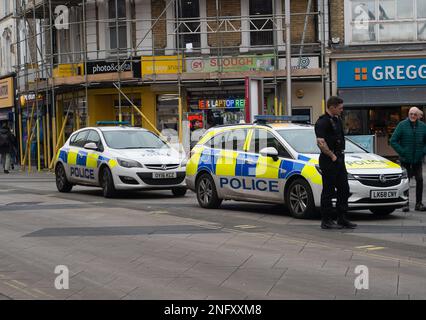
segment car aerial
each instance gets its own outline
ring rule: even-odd
[[[187,164],[186,181],[188,188],[196,192],[199,205],[204,208],[218,208],[224,200],[234,200],[285,204],[293,217],[300,218],[315,217],[318,213],[322,188],[321,171],[318,164],[320,151],[316,143],[316,138],[313,126],[293,123],[273,123],[259,122],[252,124],[243,124],[214,127],[208,130],[191,151],[191,156]],[[409,185],[406,171],[397,164],[374,153],[370,153],[358,145],[346,139],[345,159],[350,187],[349,209],[368,209],[375,215],[386,215],[407,204]]]
[[[186,159],[184,155],[171,147],[168,143],[152,132],[145,129],[125,126],[101,126],[81,129],[74,132],[58,152],[55,165],[56,185],[59,192],[69,192],[74,185],[81,185],[102,187],[104,197],[113,197],[117,190],[171,190],[174,196],[184,196],[187,191],[185,181]]]

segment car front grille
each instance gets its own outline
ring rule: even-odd
[[[372,204],[391,203],[396,203],[405,201],[407,201],[400,197],[399,198],[383,199],[379,199],[363,198],[357,201],[351,203],[362,204]]]
[[[382,174],[384,175],[376,174],[369,174],[367,175],[361,174],[359,175],[354,175],[355,179],[357,180],[364,185],[374,187],[389,187],[396,186],[400,184],[402,179],[402,175],[400,174]],[[381,181],[380,177],[385,180]]]
[[[139,177],[145,184],[150,185],[157,185],[155,186],[162,185],[175,185],[179,184],[183,182],[185,178],[185,172],[177,172],[177,176],[176,178],[162,179],[153,179],[152,177],[152,173],[136,173]]]
[[[152,170],[168,170],[177,169],[179,166],[179,164],[145,164],[145,167]]]

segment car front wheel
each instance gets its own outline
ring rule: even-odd
[[[207,173],[203,173],[198,179],[196,185],[196,189],[197,199],[200,206],[204,208],[211,209],[217,208],[221,205],[222,201],[218,196],[214,181],[211,175]]]
[[[103,190],[103,194],[105,198],[111,198],[115,196],[116,195],[116,191],[111,171],[108,167],[106,167],[102,170],[101,179],[101,185]]]
[[[286,190],[285,199],[286,204],[291,215],[296,218],[300,218],[305,219],[314,217],[315,213],[315,208],[313,195],[310,187],[308,183],[304,179],[298,178],[292,182]]]
[[[59,192],[61,192],[65,193],[70,192],[73,186],[68,180],[65,171],[65,169],[62,163],[59,163],[56,167],[55,171],[56,185]]]
[[[172,194],[176,197],[181,197],[185,196],[186,192],[187,194],[187,189],[182,187],[178,187],[180,188],[173,188],[172,190]]]

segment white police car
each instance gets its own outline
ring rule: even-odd
[[[61,192],[69,192],[74,185],[98,186],[103,188],[103,196],[112,197],[119,190],[156,189],[170,189],[175,196],[184,196],[186,192],[185,176],[186,164],[186,158],[179,152],[172,148],[155,134],[145,129],[122,126],[116,126],[90,127],[79,130],[73,133],[64,145],[58,152],[55,167],[57,189]]]
[[[313,126],[290,123],[227,125],[210,129],[193,149],[187,165],[187,174],[186,181],[189,188],[196,192],[199,205],[205,208],[218,208],[223,200],[233,200],[276,203],[285,203],[293,217],[304,218],[313,216],[320,204],[320,197],[322,189],[322,180],[318,162],[320,151],[316,144],[316,139]],[[389,214],[408,203],[408,192],[409,186],[406,172],[399,165],[377,155],[370,153],[348,140],[346,144],[345,158],[350,188],[349,209],[368,209],[373,213],[379,215]]]

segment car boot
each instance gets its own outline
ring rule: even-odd
[[[342,226],[339,225],[334,222],[333,220],[329,219],[327,220],[322,220],[321,227],[323,229],[342,229]]]
[[[418,211],[426,211],[426,209],[422,203],[420,202],[415,205],[415,210]]]
[[[357,224],[351,222],[344,217],[339,217],[337,221],[337,224],[341,226],[343,228],[351,229],[355,229],[357,226]]]

